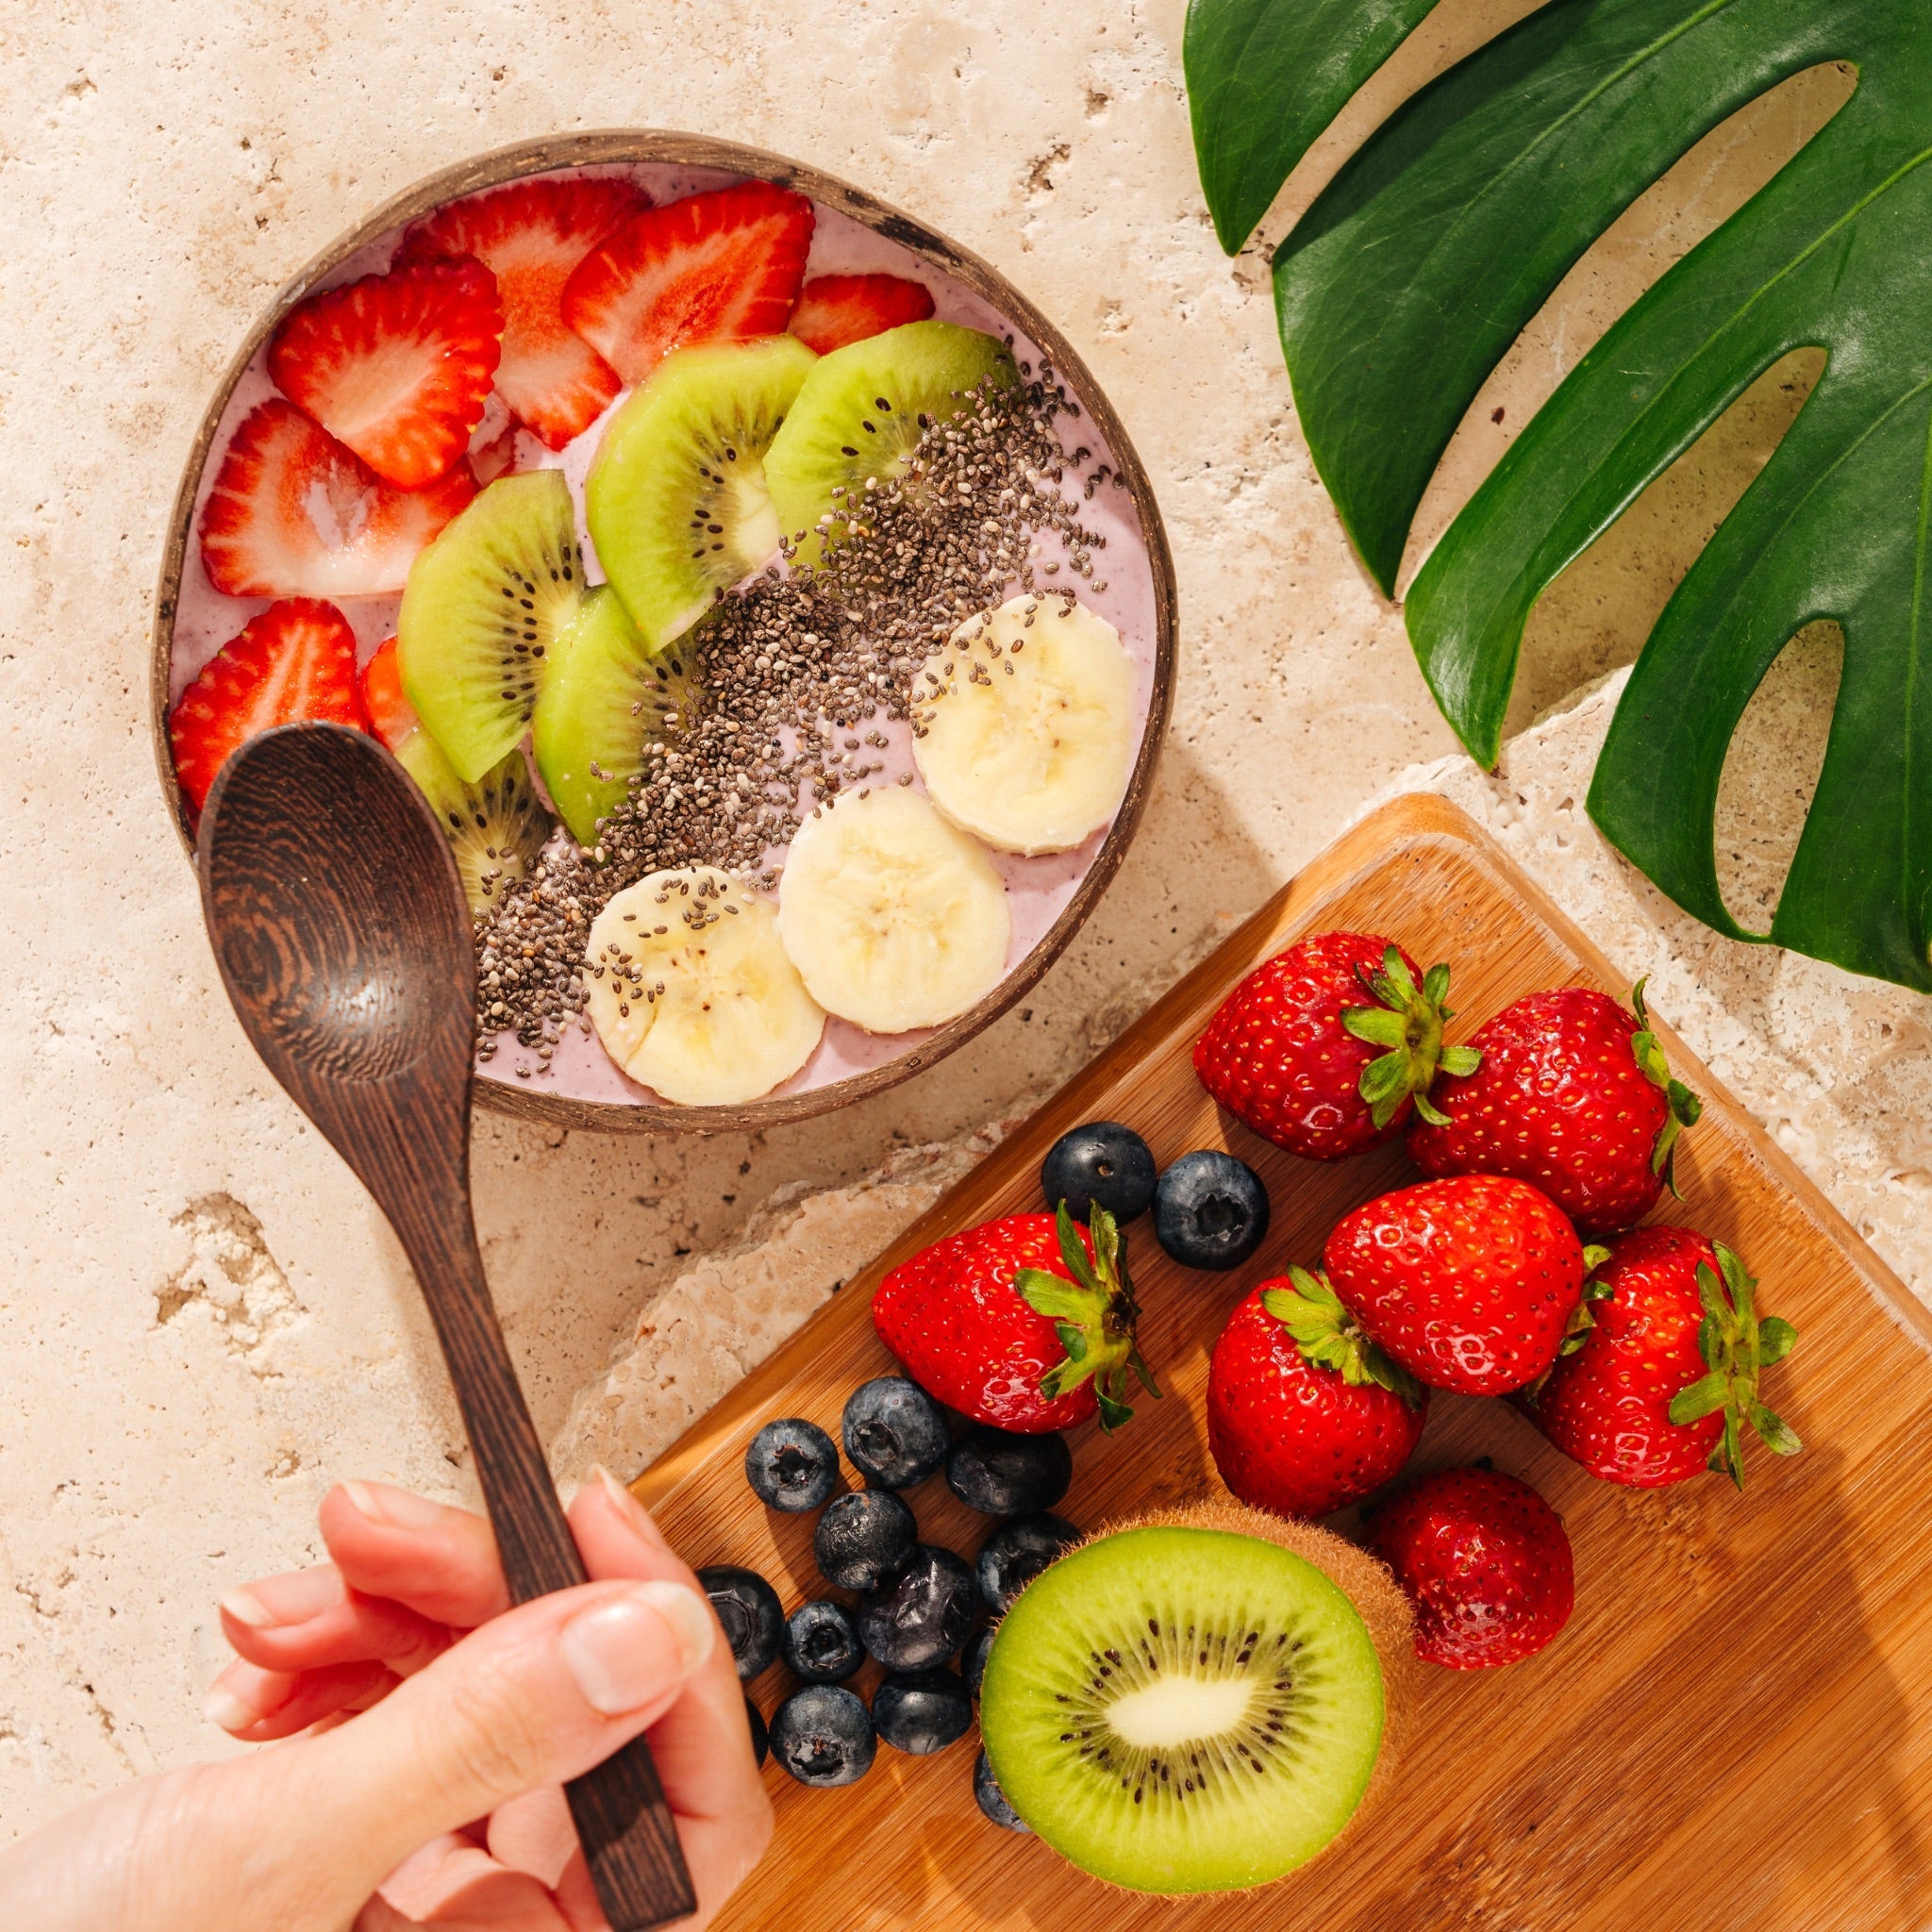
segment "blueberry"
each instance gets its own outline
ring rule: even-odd
[[[952,1744],[973,1725],[972,1701],[959,1676],[949,1670],[889,1675],[873,1693],[872,1717],[881,1740],[908,1755],[931,1755]]]
[[[871,1379],[853,1393],[843,1410],[842,1432],[845,1453],[872,1488],[900,1491],[924,1481],[940,1468],[947,1450],[947,1430],[943,1410],[918,1385],[903,1377],[887,1376]]]
[[[756,1765],[761,1769],[769,1754],[769,1733],[764,1718],[756,1704],[746,1696],[745,1705]]]
[[[974,1698],[978,1697],[988,1660],[996,1632],[996,1626],[989,1625],[978,1631],[968,1646],[963,1659],[962,1675],[970,1694]]]
[[[1200,1150],[1183,1156],[1160,1174],[1155,1196],[1155,1232],[1161,1246],[1174,1260],[1197,1269],[1225,1272],[1251,1257],[1267,1232],[1271,1204],[1258,1175],[1242,1161],[1220,1150]]]
[[[977,1424],[952,1446],[945,1460],[946,1482],[960,1501],[980,1513],[1003,1516],[1048,1509],[1065,1495],[1071,1484],[1073,1469],[1071,1450],[1060,1433],[1019,1434]]]
[[[838,1449],[829,1436],[813,1423],[792,1417],[769,1423],[757,1432],[746,1451],[745,1463],[746,1477],[762,1503],[786,1513],[802,1513],[824,1506],[837,1487],[839,1473]]]
[[[1041,1512],[1011,1519],[995,1529],[979,1552],[976,1568],[978,1590],[987,1607],[994,1616],[1004,1615],[1022,1591],[1063,1553],[1084,1539],[1081,1531],[1059,1517]]]
[[[1024,1833],[1031,1831],[1008,1802],[994,1776],[984,1750],[979,1753],[974,1768],[973,1780],[974,1795],[980,1810],[991,1822],[1008,1830]]]
[[[1152,1154],[1143,1138],[1120,1122],[1096,1122],[1075,1128],[1057,1141],[1047,1154],[1041,1169],[1041,1191],[1049,1209],[1057,1209],[1063,1201],[1074,1221],[1086,1225],[1095,1201],[1120,1223],[1130,1222],[1144,1213],[1154,1199],[1157,1171]]]
[[[726,1636],[741,1681],[748,1681],[767,1668],[778,1656],[784,1624],[780,1600],[772,1586],[756,1573],[735,1566],[710,1566],[696,1573]]]
[[[798,1676],[811,1683],[838,1683],[850,1678],[863,1662],[864,1651],[844,1607],[825,1599],[808,1603],[792,1613],[786,1624],[781,1649],[786,1662]]]
[[[924,1543],[915,1546],[909,1565],[900,1576],[859,1600],[857,1617],[858,1628],[866,1651],[891,1671],[923,1671],[946,1661],[959,1650],[971,1628],[976,1608],[974,1571],[954,1552]]]
[[[858,1591],[875,1591],[903,1570],[913,1555],[917,1529],[911,1509],[896,1495],[885,1491],[861,1491],[838,1496],[824,1508],[815,1528],[813,1547],[818,1570],[836,1588]]]
[[[870,1769],[876,1753],[876,1735],[866,1707],[853,1691],[838,1686],[809,1685],[786,1699],[775,1711],[770,1725],[771,1747],[782,1768],[801,1783],[822,1789],[853,1784]]]

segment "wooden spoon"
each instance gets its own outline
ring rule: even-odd
[[[200,822],[197,851],[204,913],[222,977],[245,1032],[269,1069],[369,1189],[395,1230],[418,1277],[458,1395],[512,1599],[519,1603],[586,1580],[496,1321],[474,1229],[467,1171],[475,984],[471,918],[447,840],[424,794],[373,738],[335,724],[301,724],[271,730],[244,744],[221,770]],[[694,1893],[645,1740],[641,1737],[568,1788],[570,1806],[603,1907],[616,1932],[640,1932],[694,1911]]]

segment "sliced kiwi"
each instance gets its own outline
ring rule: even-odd
[[[990,379],[1003,388],[1018,378],[1010,353],[990,334],[930,319],[908,324],[847,345],[821,358],[807,379],[765,460],[766,479],[782,528],[794,541],[804,532],[801,558],[809,562],[821,553],[820,518],[830,512],[843,528],[845,512],[861,497],[868,479],[886,480],[907,462],[927,426],[963,412],[966,395]]]
[[[527,727],[551,646],[580,603],[583,573],[569,487],[560,472],[547,470],[501,477],[487,488],[420,553],[409,570],[398,621],[398,666],[408,697],[459,778],[474,785],[517,745]]]
[[[782,335],[755,341],[697,345],[670,354],[621,408],[606,431],[586,483],[587,522],[600,562],[648,644],[661,651],[701,617],[719,594],[775,555],[780,526],[765,484],[764,457],[817,358],[797,338]]]
[[[474,785],[463,782],[425,729],[417,728],[397,747],[396,757],[423,791],[443,824],[474,917],[481,918],[501,899],[506,887],[526,875],[549,836],[553,823],[540,803],[522,751],[513,749]]]
[[[1407,1606],[1381,1565],[1324,1532],[1237,1509],[1208,1509],[1106,1534],[1056,1563],[1026,1588],[997,1628],[982,1686],[982,1740],[999,1786],[1024,1823],[1080,1869],[1136,1891],[1191,1894],[1247,1888],[1275,1879],[1317,1856],[1349,1825],[1369,1786],[1413,1664]]]
[[[643,768],[645,746],[678,735],[691,724],[698,697],[689,640],[654,654],[640,637],[616,591],[607,585],[590,591],[575,620],[558,637],[534,715],[533,749],[545,787],[573,836],[586,848],[598,844],[598,824],[624,801],[630,779]]]

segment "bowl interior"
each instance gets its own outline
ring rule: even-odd
[[[1025,369],[1049,362],[1080,411],[1058,425],[1063,443],[1087,452],[1083,475],[1103,479],[1087,495],[1072,489],[1081,523],[1107,541],[1079,596],[1118,629],[1131,661],[1138,749],[1127,791],[1112,822],[1073,851],[1031,858],[995,853],[1014,926],[1004,979],[983,1001],[939,1030],[877,1037],[834,1017],[810,1061],[769,1097],[733,1108],[671,1108],[620,1072],[593,1037],[568,1027],[547,1066],[507,1033],[478,1064],[479,1103],[571,1125],[655,1131],[760,1124],[825,1111],[908,1076],[981,1030],[1035,982],[1078,928],[1124,854],[1143,803],[1170,704],[1174,645],[1173,573],[1151,489],[1113,411],[1072,350],[1039,312],[990,267],[843,183],[754,151],[681,136],[624,134],[533,144],[477,160],[411,190],[328,250],[285,291],[238,357],[205,422],[178,499],[158,611],[154,716],[164,784],[186,838],[187,819],[166,748],[165,713],[203,665],[269,600],[226,597],[208,582],[193,533],[233,429],[274,391],[264,364],[275,324],[290,306],[317,290],[388,269],[408,224],[433,208],[514,178],[584,170],[631,178],[659,204],[757,175],[811,196],[817,219],[808,274],[884,272],[923,282],[932,293],[937,317],[1007,337]],[[517,467],[559,467],[572,485],[592,579],[601,578],[582,519],[582,487],[603,421],[555,454],[525,431],[517,437]],[[399,597],[344,601],[364,660],[394,629]],[[913,771],[909,724],[881,721],[885,784]],[[1058,538],[1037,546],[1041,562],[1064,560]]]

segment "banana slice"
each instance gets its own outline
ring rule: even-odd
[[[655,873],[613,897],[591,924],[587,948],[588,1012],[606,1049],[624,1071],[675,1105],[734,1105],[760,1097],[799,1070],[820,1041],[824,1018],[780,942],[773,908],[720,870],[696,868]]]
[[[913,686],[921,734],[914,737],[914,758],[929,795],[947,819],[997,849],[1030,856],[1071,849],[1109,820],[1121,803],[1132,760],[1132,668],[1117,630],[1088,608],[1050,594],[1015,598],[961,625],[947,646],[932,656]]]
[[[997,985],[1004,973],[1012,926],[1004,887],[984,849],[941,818],[928,801],[907,789],[889,788],[839,797],[804,824],[792,840],[779,884],[778,934],[812,996],[828,1010],[873,1033],[891,1034],[941,1024],[964,1011]]]

